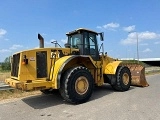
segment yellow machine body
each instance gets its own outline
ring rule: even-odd
[[[11,61],[11,77],[6,79],[5,82],[11,86],[15,88],[20,89],[25,91],[36,90],[41,90],[60,89],[62,97],[68,101],[75,102],[83,102],[87,100],[91,94],[92,84],[99,86],[103,85],[104,83],[108,83],[112,85],[115,90],[125,91],[129,89],[130,85],[143,86],[143,87],[148,86],[145,76],[145,70],[143,66],[139,65],[132,64],[126,65],[121,61],[114,59],[103,53],[99,55],[98,45],[96,37],[99,33],[86,29],[80,29],[67,33],[68,39],[69,39],[67,44],[65,44],[65,48],[56,47],[50,48],[43,48],[44,44],[40,44],[41,48],[34,49],[22,51],[14,54]],[[38,39],[43,43],[43,37],[40,35],[38,35]],[[81,40],[81,44],[75,43],[80,38]],[[70,92],[74,91],[74,89],[76,94],[73,96]],[[76,82],[71,83],[70,83],[69,79],[71,79]],[[83,72],[78,74],[78,69]],[[70,88],[68,89],[65,84],[68,84]],[[75,99],[75,95],[79,95],[80,96]],[[74,74],[76,81],[72,77]],[[87,78],[94,79],[91,81]],[[83,98],[79,101],[79,97]],[[74,84],[76,86],[70,86]],[[118,85],[122,83],[122,86]],[[76,76],[79,74],[78,78]],[[100,35],[102,36],[102,32]],[[79,44],[79,48],[77,47]],[[69,89],[73,89],[72,91]],[[69,92],[65,92],[68,90]],[[86,96],[83,94],[87,94]],[[68,98],[66,97],[71,96]],[[76,72],[76,74],[73,73]]]

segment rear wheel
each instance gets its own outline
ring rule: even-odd
[[[61,83],[60,92],[62,97],[67,101],[73,103],[83,103],[85,102],[91,97],[93,89],[93,79],[91,74],[87,68],[81,66],[77,66],[79,67],[72,68],[68,70],[64,73],[62,80],[61,78]]]
[[[111,86],[113,87],[113,89],[120,91],[126,91],[130,88],[131,82],[131,73],[128,67],[123,66],[119,66],[117,69],[116,78],[116,84]]]

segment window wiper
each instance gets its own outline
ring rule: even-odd
[[[96,43],[95,42],[94,39],[93,39],[90,37],[88,38],[92,40],[92,42]]]

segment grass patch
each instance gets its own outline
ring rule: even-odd
[[[158,71],[150,71],[145,73],[145,75],[149,75],[160,74],[160,70],[156,70]]]
[[[4,90],[0,91],[0,101],[7,99],[18,98],[24,97],[32,95],[36,95],[42,93],[39,91],[33,91],[27,92],[20,90],[16,89],[12,89],[10,90]],[[2,82],[3,83],[5,79],[10,77],[10,71],[0,71],[0,84]]]
[[[26,92],[20,90],[14,89],[12,90],[8,90],[0,91],[0,101],[6,99],[19,98],[28,96],[32,95],[36,95],[42,93],[40,91],[36,91]]]
[[[3,81],[7,78],[9,78],[11,73],[9,72],[0,72],[0,81]]]
[[[138,62],[137,60],[122,60],[124,64],[139,64],[143,66],[147,67],[150,66],[145,63],[141,61]]]
[[[0,82],[5,80],[5,79],[10,77],[11,71],[9,70],[2,70],[1,64],[0,66]]]

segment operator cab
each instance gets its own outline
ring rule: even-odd
[[[70,48],[79,49],[80,53],[80,55],[90,55],[93,59],[97,61],[101,59],[100,58],[98,48],[97,37],[98,33],[87,29],[81,28],[80,28],[76,30],[68,33],[66,34],[68,37],[68,41],[66,45],[65,46]]]

